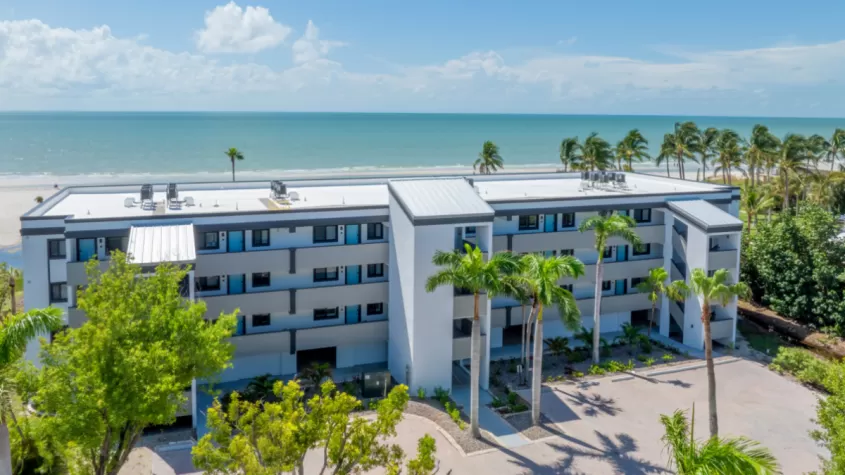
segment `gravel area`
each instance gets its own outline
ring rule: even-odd
[[[532,424],[532,419],[530,411],[510,416],[506,416],[505,420],[524,436],[533,441],[557,435],[559,437],[562,433],[548,418],[541,414],[541,419],[539,427]]]
[[[444,410],[440,407],[438,402],[434,401],[412,399],[409,401],[405,413],[412,414],[423,417],[430,420],[436,424],[454,440],[460,447],[467,454],[498,447],[498,444],[488,435],[482,432],[482,439],[475,439],[472,435],[469,429],[469,422],[462,412],[462,416],[467,424],[464,430],[460,430],[456,424]]]

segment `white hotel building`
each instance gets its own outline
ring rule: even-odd
[[[473,298],[445,287],[426,293],[425,281],[436,269],[431,261],[435,251],[460,248],[468,240],[487,252],[572,254],[586,264],[586,276],[562,281],[577,297],[585,328],[592,328],[596,252],[593,233],[576,230],[583,220],[600,212],[617,211],[633,216],[644,246],[637,250],[619,240],[606,249],[601,322],[603,332],[616,332],[624,322],[647,322],[651,302],[633,288],[655,266],[667,268],[673,280],[689,278],[691,268],[729,269],[734,280],[738,277],[741,226],[738,188],[628,173],[625,185],[592,185],[576,173],[498,174],[485,176],[399,177],[297,180],[286,182],[287,198],[277,199],[268,182],[178,184],[179,200],[168,203],[166,185],[153,186],[151,200],[140,204],[140,185],[65,188],[21,217],[27,310],[52,305],[65,309],[68,326],[80,326],[86,318],[76,307],[74,290],[86,284],[85,261],[97,258],[105,269],[111,249],[122,249],[145,268],[164,261],[192,267],[187,295],[206,302],[208,319],[240,309],[233,367],[221,375],[224,382],[267,374],[291,376],[312,361],[328,361],[338,373],[387,368],[395,379],[415,389],[451,388],[453,363],[470,357],[469,322]],[[482,298],[482,386],[487,388],[489,361],[516,354],[521,325],[521,307],[506,297]],[[662,300],[654,328],[690,347],[703,348],[700,301],[692,296],[683,304]],[[736,337],[736,302],[715,308],[712,325],[713,339],[729,345]],[[545,319],[544,336],[566,336],[568,332],[549,308]],[[32,344],[27,356],[34,359],[38,344]]]

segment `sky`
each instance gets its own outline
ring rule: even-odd
[[[845,117],[845,0],[718,0],[686,2],[675,0],[510,1],[264,0],[156,0],[136,1],[92,0],[0,0],[0,110],[97,110],[446,112],[831,117]]]

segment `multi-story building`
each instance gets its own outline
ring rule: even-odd
[[[69,327],[82,325],[86,316],[76,308],[75,290],[86,284],[85,262],[97,258],[105,269],[111,250],[122,249],[137,263],[147,268],[166,261],[191,267],[187,296],[205,301],[208,319],[239,310],[233,367],[220,376],[224,382],[265,374],[292,375],[313,361],[329,362],[339,373],[381,368],[412,388],[451,387],[454,364],[470,357],[469,328],[474,299],[448,287],[426,293],[425,280],[437,270],[432,261],[434,251],[460,249],[469,241],[487,253],[505,251],[575,256],[587,265],[584,277],[559,282],[575,293],[586,329],[592,329],[596,254],[593,232],[578,232],[579,223],[592,215],[614,211],[632,216],[644,246],[637,248],[613,239],[605,250],[601,326],[603,332],[616,332],[624,322],[647,323],[652,303],[634,287],[653,267],[665,267],[673,279],[688,279],[692,269],[729,269],[733,279],[738,278],[741,225],[738,188],[629,173],[622,179],[591,181],[576,173],[474,175],[470,176],[412,177],[293,180],[281,187],[264,182],[178,184],[178,198],[174,186],[114,186],[65,188],[21,217],[26,286],[26,309],[53,305],[65,309]],[[483,340],[481,385],[487,387],[489,361],[516,354],[523,319],[519,304],[507,297],[484,298],[481,311]],[[683,303],[661,301],[654,324],[660,333],[697,349],[704,345],[699,300],[692,296]],[[715,308],[712,323],[713,339],[728,345],[735,340],[736,302]],[[545,336],[566,336],[568,332],[549,308],[545,317]],[[38,344],[32,344],[27,357],[34,358]]]

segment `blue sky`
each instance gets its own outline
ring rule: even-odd
[[[845,117],[845,2],[840,0],[792,1],[743,0],[698,2],[630,1],[464,2],[436,0],[418,3],[390,1],[276,1],[248,2],[151,0],[143,2],[32,0],[1,0],[0,5],[0,110],[291,110],[729,115]]]

